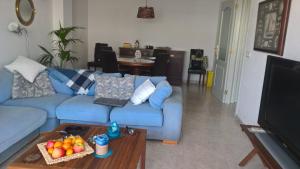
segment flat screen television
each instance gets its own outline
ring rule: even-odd
[[[266,130],[268,134],[282,146],[295,161],[296,163],[300,164],[300,62],[290,60],[272,56],[268,56],[266,68],[259,115],[258,122],[262,128]]]

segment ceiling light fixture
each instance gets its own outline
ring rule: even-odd
[[[148,7],[147,0],[146,1],[146,6],[144,7],[139,7],[138,11],[137,18],[149,19],[153,19],[155,18],[154,9],[153,7]]]

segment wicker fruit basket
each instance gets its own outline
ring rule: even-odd
[[[79,153],[76,153],[69,156],[65,156],[60,158],[54,159],[51,156],[48,152],[46,148],[47,143],[46,142],[44,143],[37,144],[37,146],[44,158],[47,164],[47,165],[51,165],[63,162],[66,162],[75,159],[81,158],[93,153],[94,153],[93,147],[92,149],[88,144],[89,143],[84,142],[85,148],[85,150]]]

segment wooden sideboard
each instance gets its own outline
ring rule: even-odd
[[[168,66],[168,71],[167,75],[166,75],[169,82],[173,85],[179,86],[182,85],[183,79],[183,74],[185,51],[170,50],[170,62]],[[124,48],[120,47],[119,50],[119,56],[122,57],[130,58],[134,57],[135,51],[138,49],[132,48]],[[140,50],[142,54],[142,57],[145,58],[153,59],[153,49],[145,49],[141,48]]]

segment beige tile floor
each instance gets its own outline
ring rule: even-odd
[[[178,145],[164,145],[157,142],[147,142],[147,155],[146,168],[149,169],[241,169],[238,166],[239,161],[252,149],[251,144],[245,135],[241,130],[239,126],[239,121],[235,118],[234,113],[235,105],[224,105],[212,96],[211,92],[197,86],[184,87],[184,105],[183,134],[182,139]],[[255,157],[244,169],[264,169],[263,165],[259,158]]]
[[[191,85],[190,87],[184,87],[184,102],[183,133],[183,137],[178,145],[165,145],[157,141],[148,141],[147,146],[146,169],[241,169],[238,165],[239,161],[252,149],[251,144],[245,135],[241,130],[239,126],[239,121],[235,118],[234,113],[235,105],[224,105],[212,96],[211,92],[200,87]],[[258,157],[256,157],[243,169],[264,169],[263,165]]]

